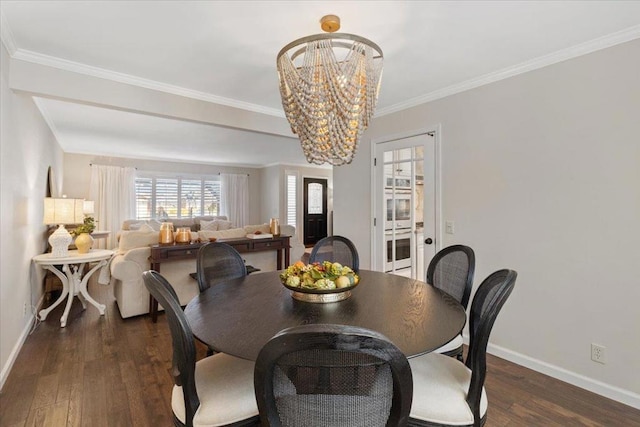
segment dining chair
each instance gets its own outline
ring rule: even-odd
[[[343,325],[309,324],[285,329],[274,336],[261,350],[256,361],[254,378],[256,398],[263,426],[331,426],[340,427],[403,426],[407,425],[412,399],[412,378],[409,364],[403,353],[382,334],[363,328]]]
[[[236,249],[226,243],[220,242],[211,242],[200,247],[197,257],[197,264],[196,275],[200,292],[202,292],[211,286],[222,281],[243,277],[247,275],[247,270],[243,259]]]
[[[470,247],[463,245],[453,245],[440,250],[432,259],[427,269],[426,278],[427,283],[447,293],[453,297],[463,306],[466,312],[472,287],[475,269],[475,256],[474,252]],[[463,350],[463,339],[460,333],[454,339],[434,351],[438,353],[444,354],[455,357],[462,362]]]
[[[151,270],[143,272],[143,281],[148,290],[165,310],[171,334],[173,349],[173,363],[171,372],[174,378],[174,385],[171,397],[174,426],[244,426],[255,425],[259,422],[258,411],[254,395],[253,378],[254,362],[219,353],[196,362],[195,341],[190,327],[182,309],[174,289],[168,281],[156,271]]]
[[[517,275],[516,271],[504,269],[494,272],[483,281],[474,295],[470,313],[470,340],[469,351],[465,363],[445,355],[433,352],[410,360],[414,386],[413,391],[414,398],[410,416],[410,426],[482,426],[486,420],[488,402],[484,387],[486,375],[486,351],[490,333],[499,312],[514,288]]]
[[[353,271],[357,272],[359,268],[359,256],[354,244],[348,238],[341,236],[336,235],[323,238],[314,245],[309,258],[309,263],[328,261],[333,262],[337,262],[345,266],[350,267]]]

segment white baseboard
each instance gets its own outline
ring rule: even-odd
[[[1,391],[9,374],[17,358],[19,353],[31,330],[36,319],[36,315],[44,300],[44,295],[42,295],[36,306],[35,314],[32,312],[19,338],[13,348],[6,363],[5,363],[0,374],[0,389]]]
[[[24,328],[18,340],[14,346],[5,365],[2,370],[0,374],[0,390],[2,389],[7,378],[28,335],[32,327],[36,317],[32,314],[29,319]]]
[[[559,367],[533,358],[493,344],[489,344],[487,350],[488,353],[533,370],[550,376],[557,379],[627,405],[640,410],[640,394],[625,390]],[[465,341],[468,345],[468,340],[466,336]]]

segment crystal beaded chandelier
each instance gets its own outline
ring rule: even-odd
[[[318,164],[329,163],[335,166],[351,163],[361,134],[367,127],[376,107],[382,72],[383,55],[379,46],[367,39],[353,34],[335,33],[340,27],[340,19],[334,15],[327,15],[321,19],[321,28],[329,34],[318,34],[301,38],[288,44],[278,53],[277,60],[281,96],[285,114],[294,133],[298,135],[304,153],[308,162]]]

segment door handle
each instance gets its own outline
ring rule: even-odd
[[[432,238],[426,238],[424,242],[425,244],[429,245],[433,243],[433,242]]]

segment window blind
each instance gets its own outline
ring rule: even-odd
[[[138,176],[135,181],[136,199],[136,219],[142,219],[161,218],[165,217],[176,218],[184,218],[205,215],[219,215],[220,199],[220,181],[216,179],[204,178],[160,177],[150,176]]]
[[[287,173],[286,178],[286,220],[288,225],[296,226],[297,210],[296,202],[297,198],[297,175],[293,173]]]

